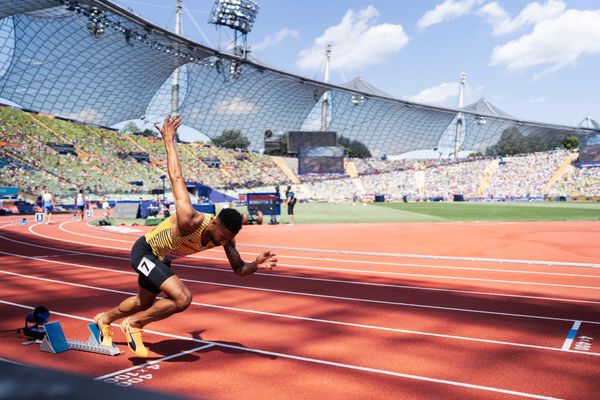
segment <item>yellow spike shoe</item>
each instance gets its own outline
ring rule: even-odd
[[[103,313],[99,313],[93,318],[100,331],[101,335],[100,334],[101,346],[113,347],[112,334],[112,329],[110,324],[106,324],[101,322]]]
[[[143,329],[131,327],[129,324],[129,317],[121,323],[121,328],[126,338],[128,346],[132,352],[133,352],[138,356],[143,358],[147,358],[149,353],[146,347],[144,346],[142,338]]]

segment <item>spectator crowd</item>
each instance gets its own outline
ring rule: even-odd
[[[178,149],[187,181],[197,182],[236,197],[241,193],[252,191],[273,191],[274,186],[287,184],[294,178],[300,179],[300,184],[295,182],[300,200],[339,202],[371,199],[377,194],[393,201],[452,200],[456,194],[469,199],[524,199],[578,196],[600,196],[600,168],[578,168],[564,162],[572,156],[566,149],[498,158],[473,158],[454,160],[414,160],[350,159],[353,164],[352,176],[345,174],[313,174],[290,177],[289,171],[282,170],[271,157],[252,152],[226,149],[202,143],[181,143]],[[0,107],[0,186],[16,186],[26,199],[34,199],[41,187],[46,187],[56,198],[59,205],[63,201],[71,201],[80,189],[98,199],[109,193],[116,200],[120,196],[149,194],[153,190],[162,188],[161,176],[166,172],[164,146],[159,138],[118,132],[97,127],[76,124],[47,116]],[[61,154],[48,143],[60,143],[73,146],[76,154]],[[141,162],[134,157],[135,152],[148,154],[148,160]],[[218,160],[218,165],[214,165],[208,160]]]

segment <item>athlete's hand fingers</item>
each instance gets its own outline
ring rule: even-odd
[[[270,269],[274,268],[277,264],[278,259],[277,261],[276,254],[274,253],[272,253],[269,249],[268,253],[267,262],[268,260],[269,269]]]
[[[180,127],[182,122],[182,119],[180,115],[177,115],[173,121],[172,124],[174,127],[174,129],[176,129]]]
[[[258,268],[267,269],[271,269],[276,266],[277,260],[276,255],[269,250],[267,250],[257,256],[257,261],[256,259],[257,266]]]

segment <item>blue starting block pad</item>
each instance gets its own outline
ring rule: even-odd
[[[69,350],[69,346],[65,337],[61,326],[59,322],[52,322],[44,324],[46,336],[44,337],[40,346],[40,350],[42,351],[54,353],[60,353]]]
[[[35,213],[35,220],[37,223],[41,223],[44,222],[44,213]]]
[[[40,350],[45,352],[54,353],[60,353],[71,349],[102,354],[109,355],[116,355],[120,354],[120,350],[115,346],[110,347],[101,345],[99,327],[94,323],[87,324],[90,335],[87,341],[84,341],[66,338],[59,322],[51,322],[44,325],[46,331],[46,335],[40,345]]]

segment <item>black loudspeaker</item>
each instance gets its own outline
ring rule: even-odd
[[[45,335],[45,329],[43,325],[49,320],[50,314],[49,310],[44,306],[37,306],[32,312],[27,314],[25,318],[25,325],[23,329],[24,335],[35,339],[42,339]]]
[[[376,194],[375,197],[374,201],[377,202],[385,202],[385,195],[381,194]]]
[[[460,194],[457,194],[453,195],[453,201],[456,202],[463,202],[464,200],[464,195]]]
[[[277,153],[281,151],[281,137],[273,134],[272,130],[266,130],[264,133],[264,148],[268,155],[269,154]]]

